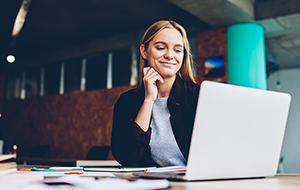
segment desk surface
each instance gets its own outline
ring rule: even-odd
[[[276,176],[268,178],[258,179],[250,179],[230,180],[226,180],[204,181],[183,182],[169,181],[172,190],[197,190],[201,189],[210,190],[245,190],[243,189],[250,190],[289,190],[300,189],[300,174],[277,174]],[[130,173],[119,173],[114,176],[125,179],[134,179],[138,178]],[[25,168],[21,165],[17,169]]]
[[[256,179],[234,180],[230,180],[210,181],[188,182],[170,182],[171,190],[197,190],[201,189],[210,190],[240,190],[244,189],[249,190],[287,190],[300,189],[300,174],[278,174],[274,177],[262,179]]]
[[[203,181],[184,182],[170,181],[171,190],[202,190],[200,189],[209,190],[295,190],[300,190],[300,174],[277,174],[276,176],[268,178],[254,179],[227,180]],[[132,178],[132,174],[126,173],[128,174],[119,174],[115,177],[123,178],[127,179]]]

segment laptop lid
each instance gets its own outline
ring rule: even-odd
[[[186,173],[183,179],[190,180],[199,180],[258,177],[273,176],[276,174],[287,120],[291,98],[289,94],[232,85],[208,81],[204,81],[201,85],[194,125]]]

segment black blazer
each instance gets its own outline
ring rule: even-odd
[[[143,84],[140,89],[133,89],[121,94],[114,108],[113,121],[113,127],[111,141],[112,152],[115,159],[121,164],[125,166],[158,166],[153,160],[152,161],[150,148],[149,144],[151,136],[151,122],[147,132],[143,131],[138,124],[134,122],[139,110],[143,103],[145,90]],[[192,82],[183,81],[180,77],[177,76],[170,93],[167,105],[170,112],[170,119],[172,128],[177,142],[182,153],[187,160],[188,157],[189,149],[191,137],[200,87],[199,85]]]

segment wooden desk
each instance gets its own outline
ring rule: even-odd
[[[212,181],[190,182],[170,182],[171,190],[202,190],[200,189],[208,190],[296,190],[300,189],[300,174],[277,174],[275,177],[262,179],[256,179],[234,180],[228,180]]]

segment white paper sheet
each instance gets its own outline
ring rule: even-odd
[[[63,190],[134,190],[161,189],[166,188],[170,185],[167,180],[145,180],[129,181],[124,179],[112,178],[107,178],[96,180],[93,178],[89,178],[77,176],[64,176],[60,177],[51,179],[50,178],[44,181],[47,183],[40,182],[22,183],[10,183],[0,184],[0,189],[18,190],[58,190],[56,189]],[[65,185],[59,185],[57,184],[65,183]],[[66,184],[71,184],[67,186]]]

